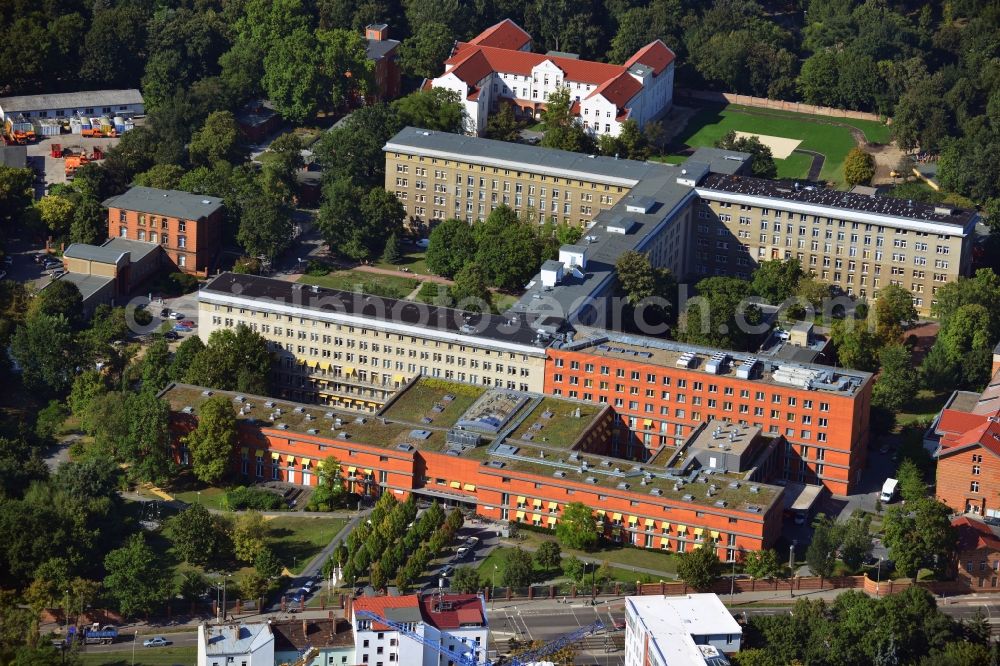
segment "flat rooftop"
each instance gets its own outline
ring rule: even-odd
[[[167,190],[138,186],[134,186],[123,194],[109,198],[101,204],[105,207],[136,211],[183,219],[198,220],[209,216],[222,208],[224,202],[221,198],[175,190]]]
[[[143,104],[143,97],[138,89],[112,89],[62,93],[55,93],[19,96],[0,98],[0,107],[6,115],[23,111],[46,110],[72,110],[96,107],[113,107],[127,105]]]
[[[945,205],[933,205],[909,200],[878,196],[871,196],[812,186],[797,186],[793,183],[750,177],[714,173],[706,176],[698,185],[698,190],[709,190],[797,202],[851,211],[855,211],[897,218],[967,227],[977,216],[976,211],[957,208]]]
[[[519,170],[630,187],[649,175],[671,167],[657,163],[588,155],[580,153],[430,130],[408,126],[389,139],[383,150],[387,152],[411,153],[428,156],[495,166],[505,169]]]
[[[525,353],[536,349],[541,355],[549,342],[537,340],[538,334],[531,328],[535,318],[510,315],[502,316],[467,312],[410,301],[392,299],[352,292],[312,286],[259,276],[222,273],[200,289],[199,299],[211,301],[214,295],[255,302],[265,309],[268,305],[276,310],[310,311],[321,317],[325,315],[338,318],[353,317],[369,321],[374,328],[380,323],[394,324],[436,333],[457,344],[463,344],[462,337],[489,341],[499,347]]]
[[[155,243],[127,239],[119,237],[114,237],[105,242],[101,247],[112,251],[125,252],[130,252],[130,261],[134,263],[139,261],[151,253],[159,251],[160,246]]]
[[[115,278],[87,274],[71,273],[66,273],[56,279],[75,284],[82,295],[84,303],[114,280]],[[54,280],[48,284],[55,284]]]
[[[726,351],[649,337],[631,336],[605,330],[578,327],[576,339],[570,343],[555,342],[553,349],[568,348],[575,350],[586,349],[588,354],[618,360],[629,360],[651,366],[704,373],[707,379],[712,376],[735,377],[740,366],[748,359],[756,359],[750,381],[794,388],[809,388],[820,393],[852,396],[872,378],[871,373],[808,363],[798,363],[767,359],[748,352]],[[721,354],[728,357],[728,361],[721,365],[718,372],[709,372],[712,358]]]

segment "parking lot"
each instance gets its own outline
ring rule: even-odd
[[[64,150],[69,149],[75,154],[85,153],[89,156],[93,154],[94,148],[99,148],[106,153],[108,149],[118,144],[120,138],[93,138],[70,134],[64,134],[59,136],[43,137],[38,141],[27,146],[27,155],[28,165],[38,174],[44,174],[44,182],[38,181],[39,189],[38,196],[44,195],[50,185],[67,182],[65,171],[65,159],[51,157],[52,144],[59,144]]]

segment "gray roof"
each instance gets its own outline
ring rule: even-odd
[[[155,243],[127,239],[118,237],[114,237],[104,243],[102,247],[115,251],[122,252],[130,252],[130,262],[137,262],[149,254],[158,250],[161,247]]]
[[[369,60],[378,61],[396,49],[401,42],[393,39],[379,40],[368,39],[366,51]]]
[[[247,654],[256,646],[262,645],[268,640],[273,640],[273,633],[269,623],[242,623],[238,625],[205,625],[205,631],[206,639],[205,650],[208,655],[222,655]]]
[[[422,622],[424,619],[420,609],[417,605],[413,607],[393,607],[385,609],[385,617],[390,620],[403,623],[412,622]]]
[[[74,243],[67,247],[64,253],[65,257],[73,258],[112,264],[117,263],[124,251],[116,248],[78,243]]]
[[[751,154],[745,152],[707,147],[698,147],[690,157],[689,161],[707,163],[711,172],[715,173],[732,175],[738,173],[743,166],[751,159]]]
[[[80,292],[84,303],[107,285],[113,281],[113,278],[93,275],[73,273],[66,273],[58,279],[75,284]],[[55,281],[48,283],[52,285]]]
[[[27,111],[42,110],[57,110],[143,104],[143,97],[138,89],[117,89],[115,90],[102,90],[18,96],[0,98],[0,106],[5,114]]]
[[[429,130],[412,127],[406,127],[390,139],[384,148],[386,152],[398,151],[440,156],[450,159],[468,158],[478,164],[559,176],[632,187],[642,179],[659,173],[670,172],[668,165],[587,154]]]
[[[224,206],[221,198],[174,190],[166,190],[137,186],[131,188],[123,194],[108,199],[103,202],[104,207],[112,207],[161,215],[169,217],[198,220],[212,214]]]
[[[694,188],[675,182],[681,170],[670,166],[661,166],[654,177],[646,177],[631,189],[631,193],[613,207],[598,214],[579,246],[586,250],[586,265],[582,279],[567,274],[559,284],[549,290],[543,287],[539,274],[518,302],[508,312],[557,315],[572,321],[591,298],[604,294],[611,286],[615,277],[615,264],[619,256],[629,250],[642,251],[659,225],[678,223],[675,211],[694,195]],[[625,209],[632,202],[647,197],[657,202],[647,213],[629,212]],[[625,218],[634,222],[628,233],[614,233],[607,230],[608,225],[620,224]]]
[[[27,164],[27,146],[7,146],[0,143],[0,166],[5,166],[13,168],[25,168]]]

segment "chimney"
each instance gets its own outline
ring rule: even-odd
[[[365,30],[365,35],[366,39],[374,41],[386,41],[389,37],[389,28],[387,24],[369,24]]]

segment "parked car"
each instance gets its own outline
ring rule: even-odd
[[[192,328],[178,324],[174,326],[172,330],[178,332],[191,332]]]
[[[56,261],[49,261],[44,264],[43,267],[44,270],[51,270],[57,268],[61,268],[63,263]]]
[[[168,340],[178,340],[180,336],[179,336],[177,332],[170,330],[172,331],[167,331],[164,335],[164,337]]]
[[[470,536],[464,541],[470,548],[474,548],[478,544],[480,540],[477,536]]]
[[[177,312],[174,312],[169,316],[173,319],[178,321],[183,320],[185,316],[181,313]]]
[[[454,570],[454,565],[448,564],[441,568],[440,575],[446,577],[452,574]]]
[[[159,316],[162,318],[167,318],[170,316],[170,312],[169,308],[164,308],[160,310]]]
[[[54,277],[59,277],[66,274],[66,272],[63,268],[60,268],[53,270],[51,274],[51,277],[56,278]]]
[[[192,320],[184,320],[179,322],[179,325],[191,328],[195,327],[195,322]]]
[[[471,551],[469,547],[462,546],[457,549],[456,554],[456,559],[462,559],[466,557]]]
[[[152,638],[148,639],[143,642],[143,647],[160,647],[165,646],[169,644],[168,640],[161,636],[157,636]]]
[[[428,238],[422,238],[416,241],[416,245],[421,248],[425,249],[429,247],[430,242]]]

